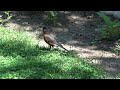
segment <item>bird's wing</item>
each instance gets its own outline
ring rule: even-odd
[[[58,44],[57,41],[54,39],[55,38],[50,35],[45,34],[44,37],[45,42],[48,44],[53,46]]]

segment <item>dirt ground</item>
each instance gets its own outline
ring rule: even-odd
[[[94,44],[94,40],[97,39],[99,39],[99,35],[100,35],[96,30],[98,27],[104,25],[104,22],[92,11],[64,11],[60,11],[58,17],[59,21],[57,21],[61,24],[54,26],[51,22],[47,22],[47,14],[46,12],[36,11],[20,11],[18,12],[14,11],[13,16],[13,17],[9,22],[4,25],[7,27],[13,29],[20,30],[24,30],[30,33],[31,37],[36,38],[36,40],[38,40],[40,46],[42,46],[46,47],[47,45],[43,40],[42,36],[42,32],[41,28],[44,26],[46,26],[54,32],[58,41],[63,44],[64,47],[69,50],[73,50],[75,52],[81,57],[87,59],[88,62],[96,66],[103,68],[109,75],[107,78],[114,78],[119,72],[120,74],[120,56],[114,53],[113,51],[114,45],[115,47],[115,42],[101,42]]]

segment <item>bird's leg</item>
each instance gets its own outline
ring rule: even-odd
[[[50,49],[51,50],[52,50],[52,46],[49,45]]]
[[[49,50],[51,50],[51,46],[49,44]]]

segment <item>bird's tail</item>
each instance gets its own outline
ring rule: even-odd
[[[64,48],[60,43],[59,45],[60,47],[67,51],[69,51],[65,48]]]

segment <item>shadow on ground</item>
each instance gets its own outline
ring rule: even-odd
[[[100,26],[104,25],[104,22],[96,15],[94,11],[75,11],[77,12],[69,11],[64,11],[66,12],[60,11],[59,14],[59,20],[61,24],[61,26],[53,26],[53,24],[47,22],[47,12],[39,11],[14,11],[12,20],[10,22],[20,25],[22,27],[27,27],[23,30],[25,30],[29,32],[36,33],[34,32],[39,32],[43,31],[40,29],[44,26],[46,26],[51,29],[56,33],[56,36],[59,42],[61,42],[61,43],[76,47],[80,47],[82,48],[89,49],[89,46],[90,47],[95,47],[94,49],[90,49],[90,50],[96,50],[105,51],[110,53],[114,53],[113,52],[112,48],[114,47],[114,42],[110,43],[103,42],[96,44],[91,44],[92,41],[97,38],[98,39],[100,35],[99,34],[96,30],[96,27],[97,29],[99,25]],[[103,56],[102,60],[101,65],[103,64],[107,65],[106,63],[111,63],[115,61],[112,60],[119,60],[115,57],[111,58],[104,58]],[[119,67],[116,66],[116,71],[115,71],[111,69],[111,72],[119,72]],[[38,39],[38,36],[42,37],[42,34],[36,34]],[[100,60],[99,58],[96,59]],[[30,27],[29,28],[29,29],[26,28]],[[117,62],[118,64],[120,63],[118,62]],[[40,27],[39,29],[37,28]],[[94,59],[93,57],[92,59]],[[105,63],[103,62],[107,62]],[[108,69],[107,71],[109,71]],[[114,65],[113,66],[114,68]]]
[[[61,26],[53,26],[52,22],[50,23],[47,22],[47,12],[39,11],[14,11],[12,20],[10,21],[13,23],[20,25],[22,27],[26,27],[24,30],[31,32],[36,32],[36,29],[38,32],[42,32],[41,28],[44,26],[46,26],[50,29],[51,29],[56,33],[56,37],[57,37],[59,41],[65,44],[76,46],[78,46],[86,48],[87,46],[91,46],[91,43],[94,39],[99,38],[99,33],[95,30],[97,29],[99,25],[103,25],[105,23],[101,22],[101,19],[95,14],[96,13],[92,11],[88,11],[68,12],[59,12],[59,19],[58,17],[60,24],[61,22]],[[110,47],[112,47],[113,44],[108,44],[104,43],[103,45],[102,42],[99,46],[99,44],[97,45],[96,43],[97,48],[95,49],[101,50],[101,49],[103,50],[105,46],[105,52],[107,49],[107,51],[111,50]],[[91,15],[91,18],[86,18],[89,17],[90,17]],[[30,27],[30,28],[27,29],[27,27]],[[40,37],[42,37],[41,35]]]

